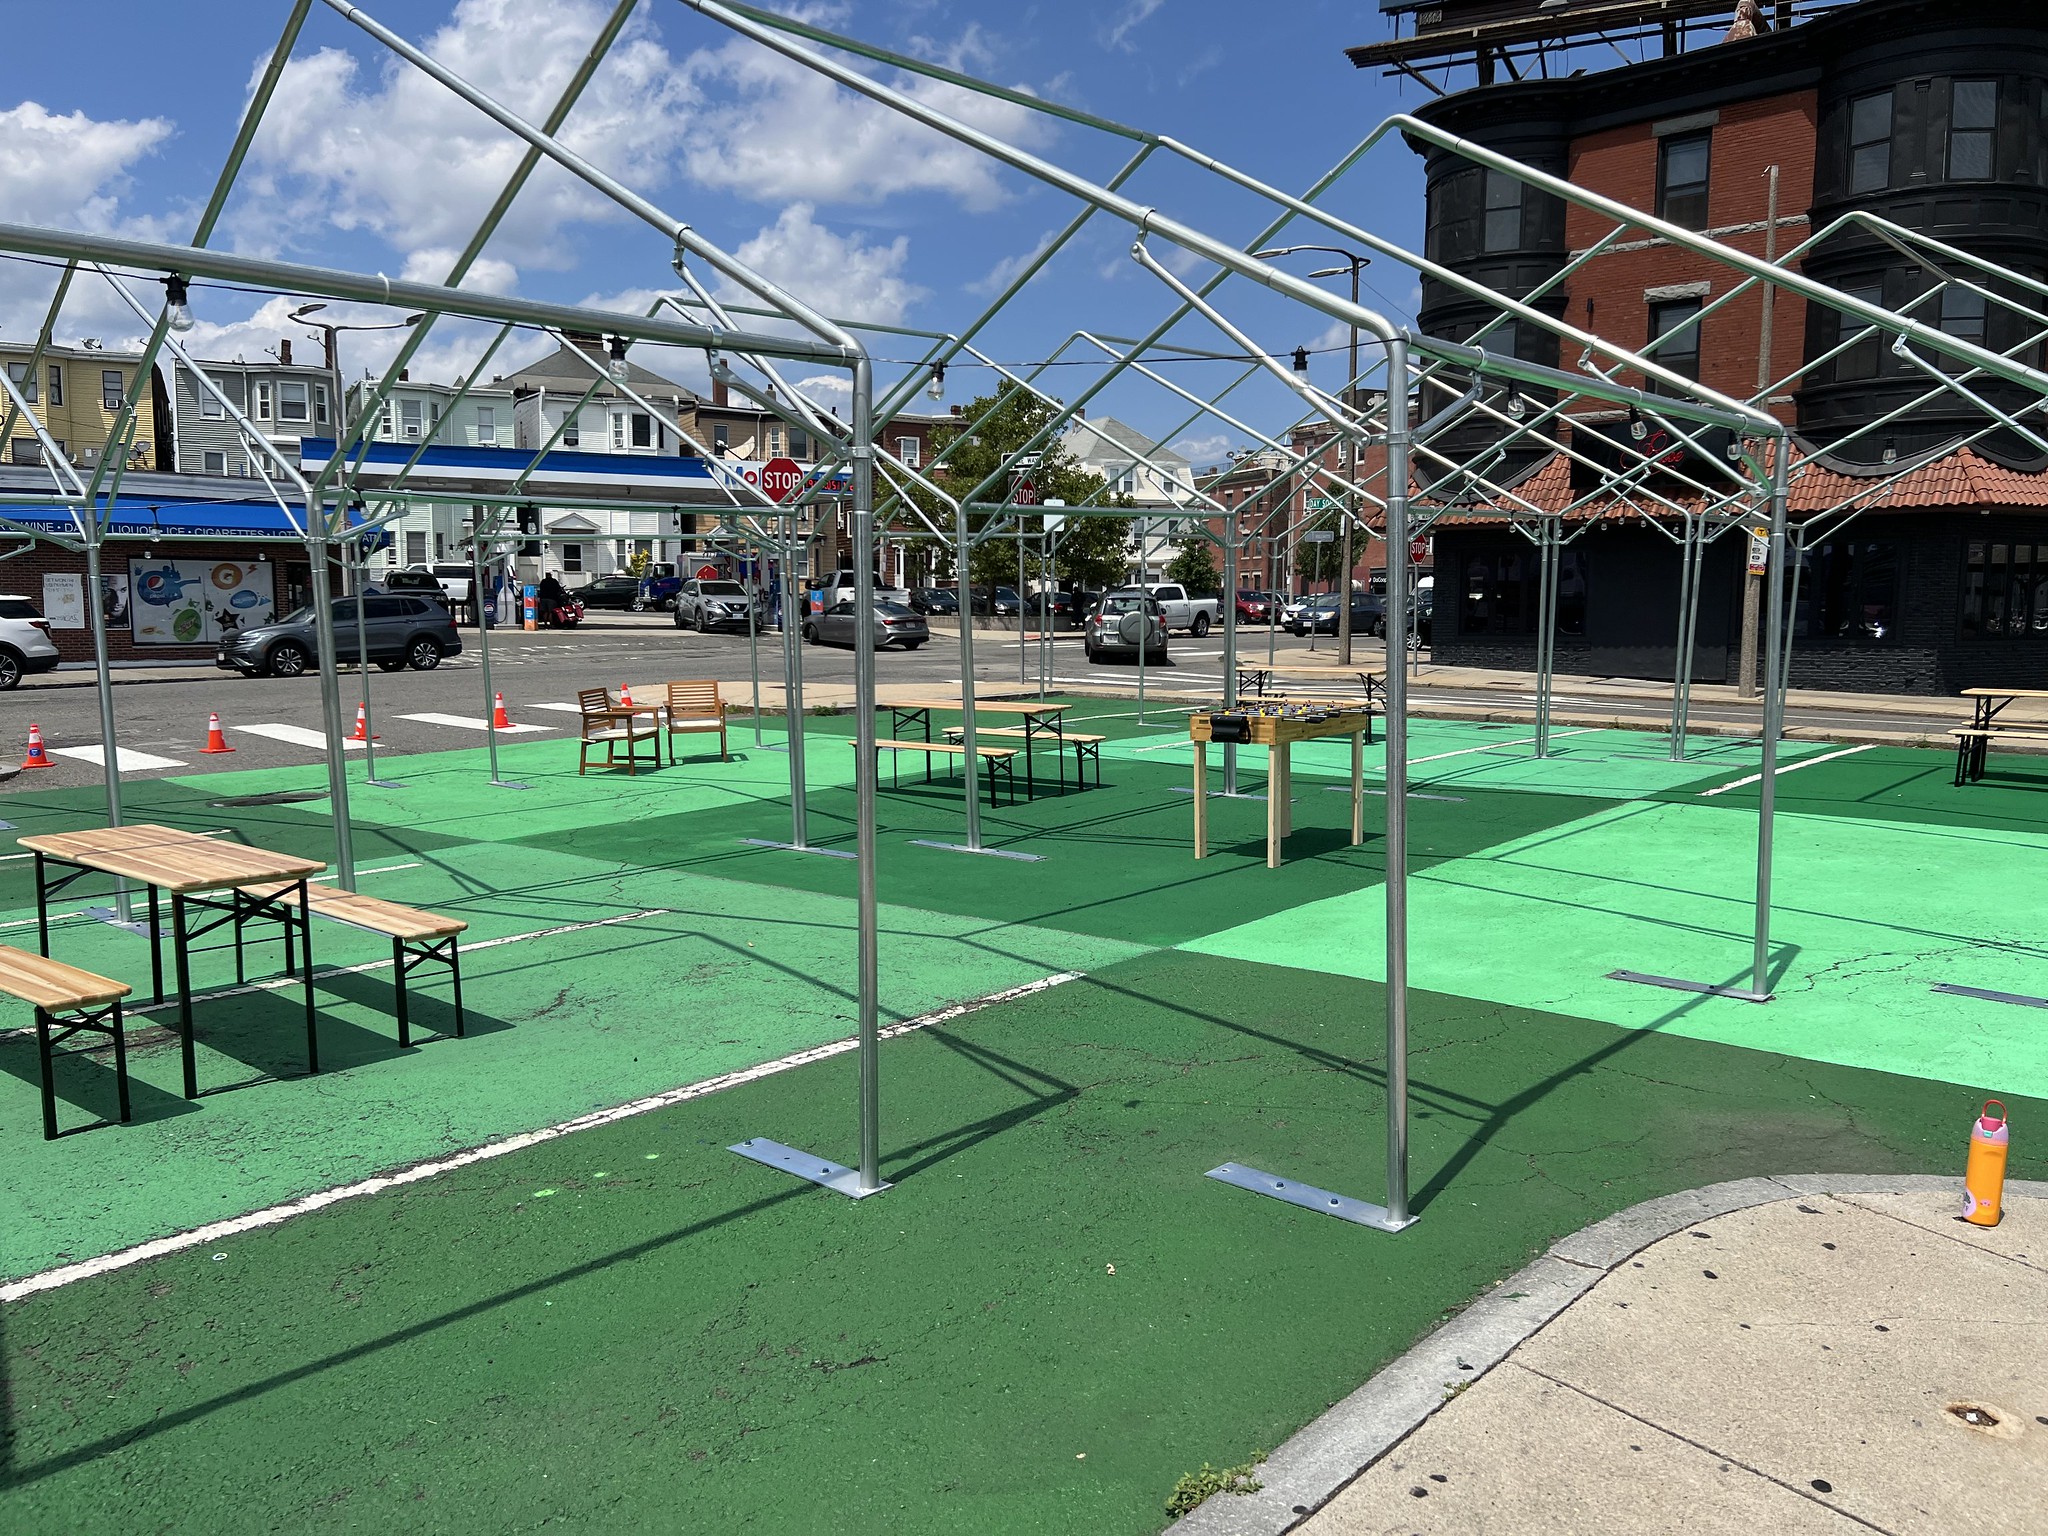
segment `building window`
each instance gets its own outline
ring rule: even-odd
[[[1849,189],[1853,194],[1885,190],[1890,185],[1893,120],[1893,93],[1886,91],[1853,99],[1850,110],[1850,162]]]
[[[580,413],[571,415],[565,420],[561,437],[561,446],[567,449],[575,449],[580,447]]]
[[[1485,174],[1483,248],[1487,252],[1513,251],[1522,246],[1522,206],[1523,184],[1515,178],[1489,169]]]
[[[37,381],[27,362],[8,363],[8,373],[11,380],[26,402],[33,404],[38,401],[38,390]]]
[[[730,452],[730,426],[722,423],[713,425],[712,434],[712,444],[715,454],[724,455]]]
[[[566,543],[560,546],[563,573],[581,573],[583,569],[583,545],[574,543]]]
[[[1994,138],[1998,113],[1998,86],[1995,80],[1958,80],[1953,82],[1947,162],[1949,178],[1957,180],[1988,180],[1994,175]]]
[[[40,465],[43,461],[43,451],[40,441],[32,437],[18,437],[11,440],[9,447],[11,462],[17,465]]]
[[[52,407],[60,407],[64,404],[63,373],[61,365],[51,364],[48,369],[49,403]]]
[[[381,437],[388,439],[394,436],[393,413],[393,403],[387,398],[380,404],[378,432]]]
[[[200,395],[200,416],[206,420],[224,420],[226,415],[225,405],[211,390],[206,389],[201,385],[196,385]]]
[[[1835,357],[1834,378],[1838,383],[1874,378],[1880,371],[1883,337],[1874,331]],[[1883,293],[1881,284],[1842,289],[1846,295],[1873,306],[1882,307]],[[1849,314],[1837,312],[1837,339],[1855,335],[1868,328],[1862,320]]]
[[[903,465],[914,469],[920,467],[920,439],[912,437],[898,437],[896,444],[896,456]]]
[[[1962,624],[1964,638],[2048,643],[2048,544],[2010,544],[1972,540],[1967,549]]]
[[[1665,136],[1659,143],[1657,214],[1666,221],[1691,229],[1707,228],[1711,132],[1691,134]]]
[[[305,422],[309,420],[309,392],[307,382],[300,380],[289,380],[278,383],[278,420],[286,422]]]
[[[481,445],[494,445],[497,441],[494,407],[480,406],[476,408],[476,442]]]
[[[811,456],[811,443],[808,434],[792,429],[789,440],[790,444],[789,452],[791,457],[800,460],[809,460]]]
[[[329,407],[327,390],[325,384],[315,384],[314,389],[315,419],[317,424],[326,425],[329,420]]]
[[[1653,304],[1650,308],[1650,340],[1659,343],[1649,355],[1669,371],[1691,380],[1700,378],[1700,326],[1698,322],[1703,305],[1697,298]]]
[[[424,531],[408,530],[404,534],[406,559],[408,564],[419,564],[427,561],[427,536]]]
[[[203,453],[203,465],[204,473],[210,475],[227,476],[227,457],[225,451],[208,450]]]
[[[400,401],[400,418],[402,435],[410,440],[420,438],[423,428],[423,414],[421,402],[413,399]]]
[[[1520,551],[1473,555],[1467,561],[1460,620],[1460,631],[1467,634],[1521,634],[1531,632],[1534,626],[1534,592],[1528,562]]]
[[[119,411],[125,403],[125,388],[123,376],[118,370],[103,370],[102,375],[102,397],[103,409],[110,411]]]
[[[256,387],[256,401],[255,420],[270,420],[272,416],[272,385],[267,382],[259,382]]]
[[[632,413],[631,418],[631,446],[638,448],[645,448],[653,446],[653,422],[651,417],[644,413]]]
[[[778,425],[767,428],[768,456],[772,458],[783,456],[784,446],[784,439],[783,428]]]
[[[1797,637],[1811,641],[1863,644],[1896,643],[1899,566],[1898,546],[1890,541],[1830,540],[1804,552],[1799,579],[1800,594],[1794,632]]]
[[[623,412],[612,412],[611,417],[612,452],[623,452],[626,446],[625,427],[625,417]]]

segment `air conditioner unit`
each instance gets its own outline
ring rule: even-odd
[[[403,437],[410,439],[418,439],[421,435],[421,430],[416,424],[403,428]]]

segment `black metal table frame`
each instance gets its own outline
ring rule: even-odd
[[[45,1140],[59,1139],[53,1062],[56,1055],[72,1053],[53,1050],[82,1031],[111,1037],[114,1052],[119,1122],[125,1124],[132,1120],[121,999],[116,998],[100,1009],[74,1009],[60,1016],[38,1005],[34,1009],[41,1079],[41,1101]]]
[[[1970,729],[1980,734],[1959,738],[1956,786],[1981,781],[1988,767],[1988,748],[1996,717],[2020,696],[2016,694],[2007,696],[1979,695],[1973,699],[1973,718]]]
[[[1026,712],[1017,715],[1023,722],[1026,763],[1027,800],[1035,800],[1034,745],[1039,734],[1050,734],[1055,740],[1060,792],[1065,793],[1063,706],[1056,710]],[[879,704],[878,708],[888,708],[892,718],[891,735],[901,739],[907,722],[922,724],[922,740],[932,741],[931,706]],[[1086,788],[1077,758],[1077,789]],[[927,778],[929,782],[930,756],[927,756]]]
[[[987,770],[991,810],[1000,807],[996,793],[998,771],[1009,789],[1009,804],[1015,804],[1013,749],[1009,755],[981,754],[981,763]],[[901,752],[921,750],[915,743],[898,747],[879,742],[876,747],[877,755],[884,751],[890,752],[892,757],[892,788],[901,786],[898,768]],[[926,764],[925,783],[932,783],[932,760],[935,754],[953,755],[943,744],[930,742],[927,735],[924,754]],[[970,793],[979,793],[978,789],[970,786]]]
[[[234,933],[231,945],[204,946],[198,952],[232,948],[235,954],[237,984],[245,983],[244,929],[251,920],[274,920],[280,923],[285,950],[285,973],[293,974],[293,931],[298,930],[304,994],[309,1074],[318,1074],[317,1026],[307,877],[303,876],[265,897],[231,885],[226,903],[195,893],[172,892],[170,901],[174,967],[183,1073],[183,1096],[189,1100],[199,1097],[189,961],[192,940],[232,924]],[[49,898],[87,875],[106,875],[110,872],[36,850],[35,859],[39,952],[50,958]],[[160,892],[156,885],[132,876],[115,876],[147,885],[153,1002],[164,1001]],[[187,906],[223,915],[188,929]],[[51,881],[46,872],[51,863],[73,871]],[[298,905],[295,909],[287,898],[295,891]]]

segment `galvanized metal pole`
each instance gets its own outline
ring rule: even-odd
[[[1150,598],[1145,555],[1147,532],[1147,521],[1141,517],[1137,519],[1138,529],[1137,547],[1138,593],[1138,699],[1137,724],[1142,727],[1145,723],[1147,670],[1146,659],[1149,646]]]
[[[336,842],[336,881],[344,890],[355,890],[355,872],[345,764],[345,737],[339,688],[332,595],[329,587],[327,521],[323,507],[309,504],[305,509],[306,537],[312,600],[315,614],[317,659],[327,740],[327,766]]]
[[[1386,669],[1385,787],[1386,791],[1385,881],[1386,885],[1387,1224],[1390,1229],[1407,1225],[1411,1219],[1408,1209],[1407,820],[1407,681],[1404,667],[1394,666]],[[1387,342],[1387,621],[1389,632],[1404,633],[1407,608],[1409,461],[1408,345],[1398,337]]]
[[[369,658],[367,644],[365,577],[359,554],[351,555],[351,543],[344,541],[340,546],[347,586],[352,589],[355,605],[356,669],[361,682],[363,711],[366,721],[363,744],[366,770],[365,784],[375,786],[378,782],[374,760],[374,722],[371,718],[370,701]]]
[[[1340,527],[1340,561],[1344,591],[1337,622],[1337,664],[1348,667],[1352,664],[1351,583],[1355,557],[1354,532],[1358,510],[1357,493],[1346,493]],[[1356,382],[1359,370],[1359,330],[1355,320],[1349,327],[1348,375],[1345,387],[1347,402],[1355,407]],[[1346,433],[1343,445],[1343,461],[1347,468],[1347,482],[1357,483],[1358,441],[1355,435]],[[1360,302],[1361,259],[1354,254],[1347,254],[1350,265],[1350,300],[1355,309]],[[1393,639],[1404,634],[1389,622],[1382,622],[1390,652]]]
[[[801,656],[797,649],[802,624],[798,616],[800,590],[795,575],[796,526],[794,514],[789,514],[785,523],[786,537],[782,576],[785,667],[785,699],[786,743],[791,794],[792,846],[799,850],[807,849],[807,812],[805,783]]]
[[[1237,594],[1239,575],[1239,533],[1236,514],[1232,513],[1226,518],[1227,530],[1224,543],[1223,674],[1223,700],[1226,713],[1234,712],[1237,704]],[[1223,747],[1223,795],[1231,797],[1237,793],[1237,748],[1234,742]]]
[[[1674,647],[1674,667],[1669,754],[1672,761],[1685,760],[1685,696],[1690,674],[1691,620],[1695,607],[1696,568],[1695,564],[1696,538],[1695,519],[1689,512],[1684,518],[1682,543],[1680,547],[1681,575],[1678,604],[1677,631]]]
[[[1764,699],[1753,958],[1752,993],[1759,999],[1769,996],[1771,888],[1778,744],[1783,722],[1785,691],[1781,686],[1780,652],[1784,647],[1784,572],[1789,499],[1790,435],[1781,435],[1776,439],[1772,484],[1770,545],[1767,576],[1766,694]]]
[[[864,1194],[880,1188],[879,1133],[878,918],[876,864],[876,804],[878,761],[875,746],[875,650],[872,559],[874,554],[872,365],[864,355],[853,364],[851,404],[852,431],[850,446],[857,624],[855,641],[858,928],[859,1190]],[[971,805],[977,792],[978,768],[969,749],[967,797]],[[971,695],[972,678],[964,680]]]
[[[955,501],[955,566],[960,597],[959,632],[963,766],[965,779],[966,847],[979,851],[982,847],[978,796],[981,768],[978,750],[972,611],[972,589],[969,577],[969,531],[964,501]]]
[[[1540,759],[1549,755],[1554,684],[1558,553],[1555,527],[1549,518],[1539,523],[1539,591],[1537,709],[1535,755]]]
[[[82,509],[81,522],[90,519],[92,527],[86,541],[88,603],[91,609],[97,690],[103,748],[103,773],[109,826],[123,825],[118,754],[103,592],[99,520],[89,507]],[[128,882],[118,878],[115,887],[115,907],[120,922],[133,921]]]
[[[762,749],[763,743],[760,702],[760,675],[758,649],[758,593],[762,586],[762,562],[760,545],[757,540],[752,546],[751,572],[746,595],[748,618],[749,654],[754,742],[757,749]]]

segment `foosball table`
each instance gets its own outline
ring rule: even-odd
[[[1268,749],[1267,818],[1267,867],[1280,867],[1284,837],[1291,831],[1291,748],[1295,743],[1344,736],[1351,737],[1352,846],[1364,841],[1364,746],[1371,733],[1372,715],[1369,703],[1359,700],[1339,701],[1292,700],[1247,703],[1234,710],[1197,713],[1190,717],[1190,734],[1194,747],[1194,857],[1206,858],[1208,826],[1207,751],[1210,744],[1262,746]]]

